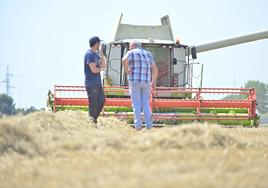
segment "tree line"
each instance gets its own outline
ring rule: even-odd
[[[16,106],[13,98],[5,94],[0,94],[0,117],[2,117],[4,115],[14,115],[19,114],[26,115],[32,112],[37,111],[39,110],[32,106],[31,107],[24,109],[26,108],[16,108]]]

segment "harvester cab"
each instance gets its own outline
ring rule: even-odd
[[[123,24],[121,23],[122,15],[121,15],[115,34],[114,41],[106,45],[106,55],[107,53],[108,66],[105,73],[105,77],[109,79],[111,85],[124,86],[128,85],[125,74],[122,67],[122,58],[129,48],[130,41],[135,39],[142,43],[143,48],[144,48],[151,52],[154,58],[159,71],[157,83],[158,87],[192,87],[191,77],[191,73],[190,54],[194,57],[196,57],[196,54],[189,53],[191,48],[189,46],[180,44],[179,41],[175,42],[173,35],[168,15],[162,18],[161,19],[162,25],[154,26],[135,25]]]

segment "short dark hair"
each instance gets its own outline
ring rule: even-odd
[[[100,38],[98,36],[94,36],[90,38],[89,41],[90,47],[94,46],[96,43],[101,42]]]

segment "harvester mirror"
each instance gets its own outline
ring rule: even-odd
[[[173,65],[177,65],[177,59],[175,58],[173,58]]]
[[[101,49],[100,49],[102,54],[106,57],[107,57],[107,52],[106,54],[107,50],[107,45],[105,43],[101,43]]]
[[[192,59],[197,59],[197,54],[196,47],[191,47],[191,51]]]

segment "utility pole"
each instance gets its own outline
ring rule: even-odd
[[[7,66],[6,79],[6,93],[9,97],[10,93],[10,76],[11,76],[9,72],[9,66]]]
[[[9,66],[7,66],[6,76],[5,80],[4,80],[1,82],[6,84],[6,93],[9,97],[10,96],[10,92],[11,88],[13,88],[11,85],[11,79],[10,78],[14,75],[10,73],[9,70]]]

